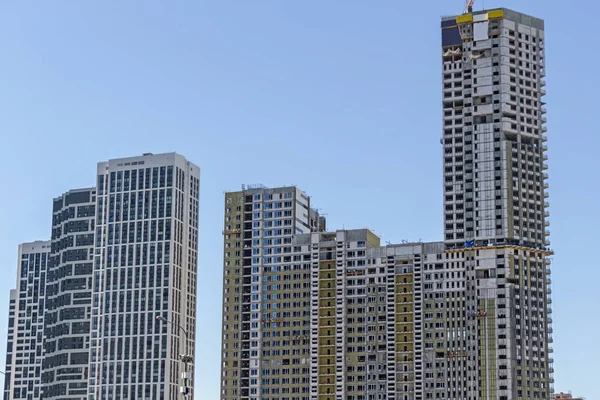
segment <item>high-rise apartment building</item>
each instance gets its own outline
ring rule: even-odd
[[[6,378],[4,397],[11,399],[39,399],[41,392],[41,375],[43,355],[44,331],[45,284],[50,248],[50,241],[37,241],[19,245],[18,254],[17,281],[16,289],[11,292],[11,309],[9,315],[9,325],[6,366]]]
[[[325,221],[310,205],[310,199],[305,193],[294,187],[270,189],[257,185],[243,188],[240,192],[227,193],[225,201],[224,242],[223,350],[222,365],[224,398],[256,398],[260,387],[258,370],[266,350],[262,347],[262,327],[261,318],[279,318],[279,309],[270,310],[270,303],[262,300],[271,296],[265,286],[274,287],[277,291],[292,290],[297,291],[288,313],[308,313],[310,280],[308,271],[297,270],[295,274],[299,276],[293,287],[287,282],[270,281],[271,277],[265,274],[265,270],[277,269],[281,262],[291,262],[291,248],[293,235],[308,233],[324,227]],[[296,329],[307,336],[309,326]],[[302,346],[302,341],[296,344]]]
[[[94,252],[96,188],[88,188],[69,191],[53,200],[51,244],[46,281],[45,337],[42,369],[43,399],[54,399],[85,400],[88,393],[90,332],[92,299],[92,272]]]
[[[444,167],[445,242],[461,244],[474,239],[476,243],[506,241],[517,244],[522,243],[536,247],[546,246],[549,234],[545,229],[547,176],[544,95],[545,57],[544,24],[541,20],[506,9],[498,9],[442,19],[443,107],[444,129],[443,133]]]
[[[170,153],[111,160],[98,164],[95,212],[95,255],[93,261],[93,283],[89,392],[88,399],[156,399],[175,400],[180,398],[180,382],[184,367],[180,359],[180,355],[193,355],[195,347],[196,315],[199,184],[200,169],[178,154]],[[169,323],[157,320],[157,316],[167,319]],[[193,391],[188,389],[188,397],[193,399]]]
[[[507,9],[496,9],[442,18],[444,192],[446,255],[465,277],[465,287],[445,299],[446,336],[454,338],[450,343],[465,354],[452,362],[445,361],[444,376],[453,378],[448,384],[451,393],[469,398],[502,399],[545,399],[550,397],[552,379],[550,274],[547,189],[546,123],[544,103],[545,49],[544,24],[542,20]],[[448,306],[461,306],[466,315],[449,313]],[[453,325],[457,328],[467,323],[462,337],[457,330],[447,331]]]
[[[221,399],[320,400],[441,399],[464,400],[524,400],[549,399],[552,391],[550,268],[549,247],[544,103],[544,29],[542,21],[504,8],[448,17],[442,19],[444,198],[444,242],[380,246],[379,239],[368,230],[325,231],[316,212],[311,212],[309,197],[295,188],[249,188],[225,195],[222,380]]]
[[[53,200],[51,241],[20,244],[17,289],[11,291],[4,399],[59,399],[63,400],[138,399],[176,400],[182,397],[193,399],[193,358],[195,346],[198,245],[199,168],[178,154],[170,153],[112,160],[97,164],[97,187],[69,191]]]

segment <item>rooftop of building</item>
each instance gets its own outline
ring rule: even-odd
[[[544,29],[544,20],[516,11],[506,8],[493,8],[491,9],[487,9],[475,11],[471,13],[465,14],[461,14],[446,16],[442,16],[442,22],[455,20],[458,16],[470,14],[474,16],[485,14],[495,11],[503,11],[503,18],[513,21],[528,25],[538,29]]]
[[[37,241],[27,242],[22,243],[18,246],[20,247],[22,252],[25,253],[40,252],[40,251],[44,252],[49,251],[51,245],[51,241],[47,240],[35,240]]]
[[[261,192],[259,193],[266,192],[273,192],[277,193],[292,190],[299,190],[304,193],[306,193],[295,185],[290,185],[273,187],[269,187],[261,183],[257,183],[253,184],[242,184],[241,190],[228,190],[224,193],[238,193],[245,192],[252,193]]]
[[[144,153],[140,156],[134,156],[130,157],[109,159],[98,163],[99,172],[110,169],[119,168],[130,168],[133,166],[145,165],[145,167],[149,167],[164,164],[169,164],[176,163],[182,167],[187,164],[198,171],[201,169],[197,165],[190,161],[184,156],[175,152],[170,152],[168,153],[162,153],[158,154],[148,153]]]
[[[584,398],[580,397],[573,397],[571,393],[570,392],[568,393],[561,392],[559,393],[555,393],[554,396],[554,400],[585,400]]]

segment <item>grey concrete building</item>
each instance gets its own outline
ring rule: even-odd
[[[89,371],[89,357],[92,292],[92,273],[94,249],[96,188],[89,188],[69,191],[53,200],[51,247],[47,272],[46,292],[44,359],[42,366],[43,399],[58,399],[81,400],[87,399]]]
[[[456,360],[438,361],[441,381],[453,377],[443,389],[449,398],[518,399],[548,399],[552,390],[550,270],[547,191],[545,81],[545,36],[543,20],[506,9],[492,9],[442,19],[443,126],[445,234],[446,251],[444,259],[465,277],[465,287],[445,298],[446,332],[454,325],[456,330],[461,316],[448,320],[448,306],[455,307],[457,299],[461,299],[460,307],[465,307],[467,318],[464,335],[452,331],[453,342],[464,354]],[[439,389],[438,381],[432,380],[429,388]],[[442,280],[438,284],[447,288],[447,283]]]

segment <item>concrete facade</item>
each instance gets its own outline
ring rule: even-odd
[[[53,200],[51,247],[46,283],[46,295],[44,360],[42,366],[43,399],[54,399],[87,400],[87,387],[89,375],[89,354],[92,294],[92,273],[94,250],[96,188],[70,190]]]

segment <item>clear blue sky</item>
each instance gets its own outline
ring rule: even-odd
[[[328,214],[330,228],[369,227],[388,240],[442,240],[441,127],[440,16],[462,12],[463,1],[436,0],[412,2],[394,0],[348,1],[126,1],[43,1],[7,0],[0,5],[0,125],[1,149],[0,166],[3,194],[0,198],[0,263],[4,277],[0,283],[0,365],[4,364],[9,289],[14,286],[18,243],[50,237],[51,199],[69,189],[94,185],[96,161],[151,152],[178,151],[202,167],[201,201],[199,309],[197,399],[218,400],[219,389],[223,190],[239,190],[241,183],[262,183],[269,186],[296,184],[312,196],[315,205]],[[599,157],[597,19],[600,3],[588,0],[572,4],[557,0],[479,1],[475,8],[504,6],[546,19],[549,159],[552,246],[556,251],[553,272],[556,390],[571,390],[590,399],[600,398],[597,379],[600,348],[597,344],[600,270],[591,252],[598,249],[599,208]]]

